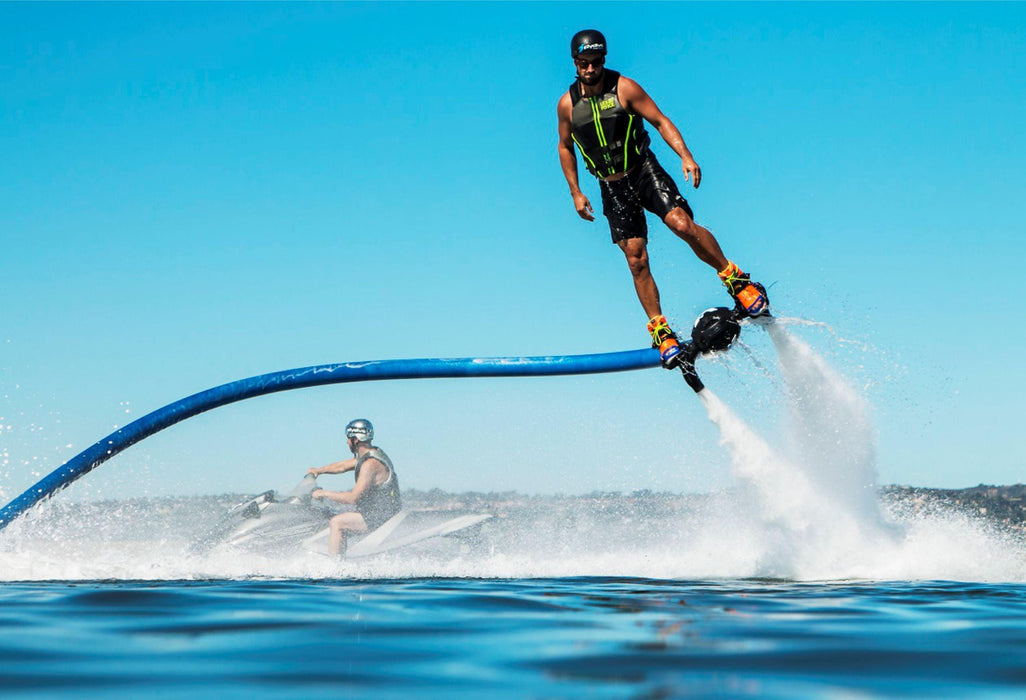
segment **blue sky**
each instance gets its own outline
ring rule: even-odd
[[[645,319],[603,219],[588,225],[574,213],[555,153],[555,103],[572,78],[568,39],[578,28],[598,27],[610,41],[609,65],[638,80],[679,127],[703,170],[702,188],[684,194],[730,256],[772,287],[777,313],[829,323],[799,332],[869,396],[878,423],[880,481],[937,486],[1022,482],[1026,455],[1019,424],[1026,376],[1020,365],[1023,325],[1016,278],[1024,251],[1026,53],[1025,4],[618,4],[0,4],[0,222],[0,495],[9,498],[112,429],[189,393],[254,374],[314,364],[360,359],[584,353],[642,347]],[[134,447],[75,487],[82,494],[214,492],[288,486],[304,469],[342,457],[341,426],[352,416],[370,417],[406,484],[422,488],[580,492],[642,488],[701,491],[728,485],[727,458],[697,401],[677,378],[654,371],[587,378],[419,381],[316,389],[257,399],[197,417]],[[667,315],[683,328],[704,308],[727,301],[713,274],[652,218],[651,257]],[[771,439],[779,426],[779,389],[740,354],[706,370],[706,382]],[[655,151],[670,172],[680,172],[672,152],[660,142]],[[599,207],[597,186],[582,177],[585,191]],[[753,353],[773,360],[752,332]]]

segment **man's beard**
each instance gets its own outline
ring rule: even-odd
[[[588,86],[598,85],[602,79],[603,73],[601,72],[594,74],[591,78],[580,75],[578,77],[581,83]]]

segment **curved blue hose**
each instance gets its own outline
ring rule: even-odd
[[[660,366],[659,353],[652,348],[632,351],[570,356],[385,360],[331,364],[275,372],[232,382],[197,393],[153,411],[107,436],[56,469],[9,503],[0,512],[0,530],[37,503],[55,493],[130,446],[155,433],[188,418],[223,405],[266,394],[299,388],[339,383],[396,379],[470,377],[537,376],[605,373],[643,369]]]

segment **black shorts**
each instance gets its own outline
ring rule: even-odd
[[[681,195],[674,181],[661,166],[653,153],[649,151],[642,162],[636,166],[622,179],[611,181],[599,180],[604,214],[608,220],[613,244],[631,238],[647,238],[647,226],[645,209],[664,219],[673,208],[680,207],[693,219],[693,213],[686,200]]]

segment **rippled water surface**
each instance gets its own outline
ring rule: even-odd
[[[812,696],[1021,697],[1026,690],[1026,585],[939,583],[799,583],[764,581],[701,582],[592,577],[513,580],[435,579],[278,581],[274,580],[159,582],[7,582],[0,589],[0,686],[6,696],[118,697],[169,696],[246,697],[553,697]]]

